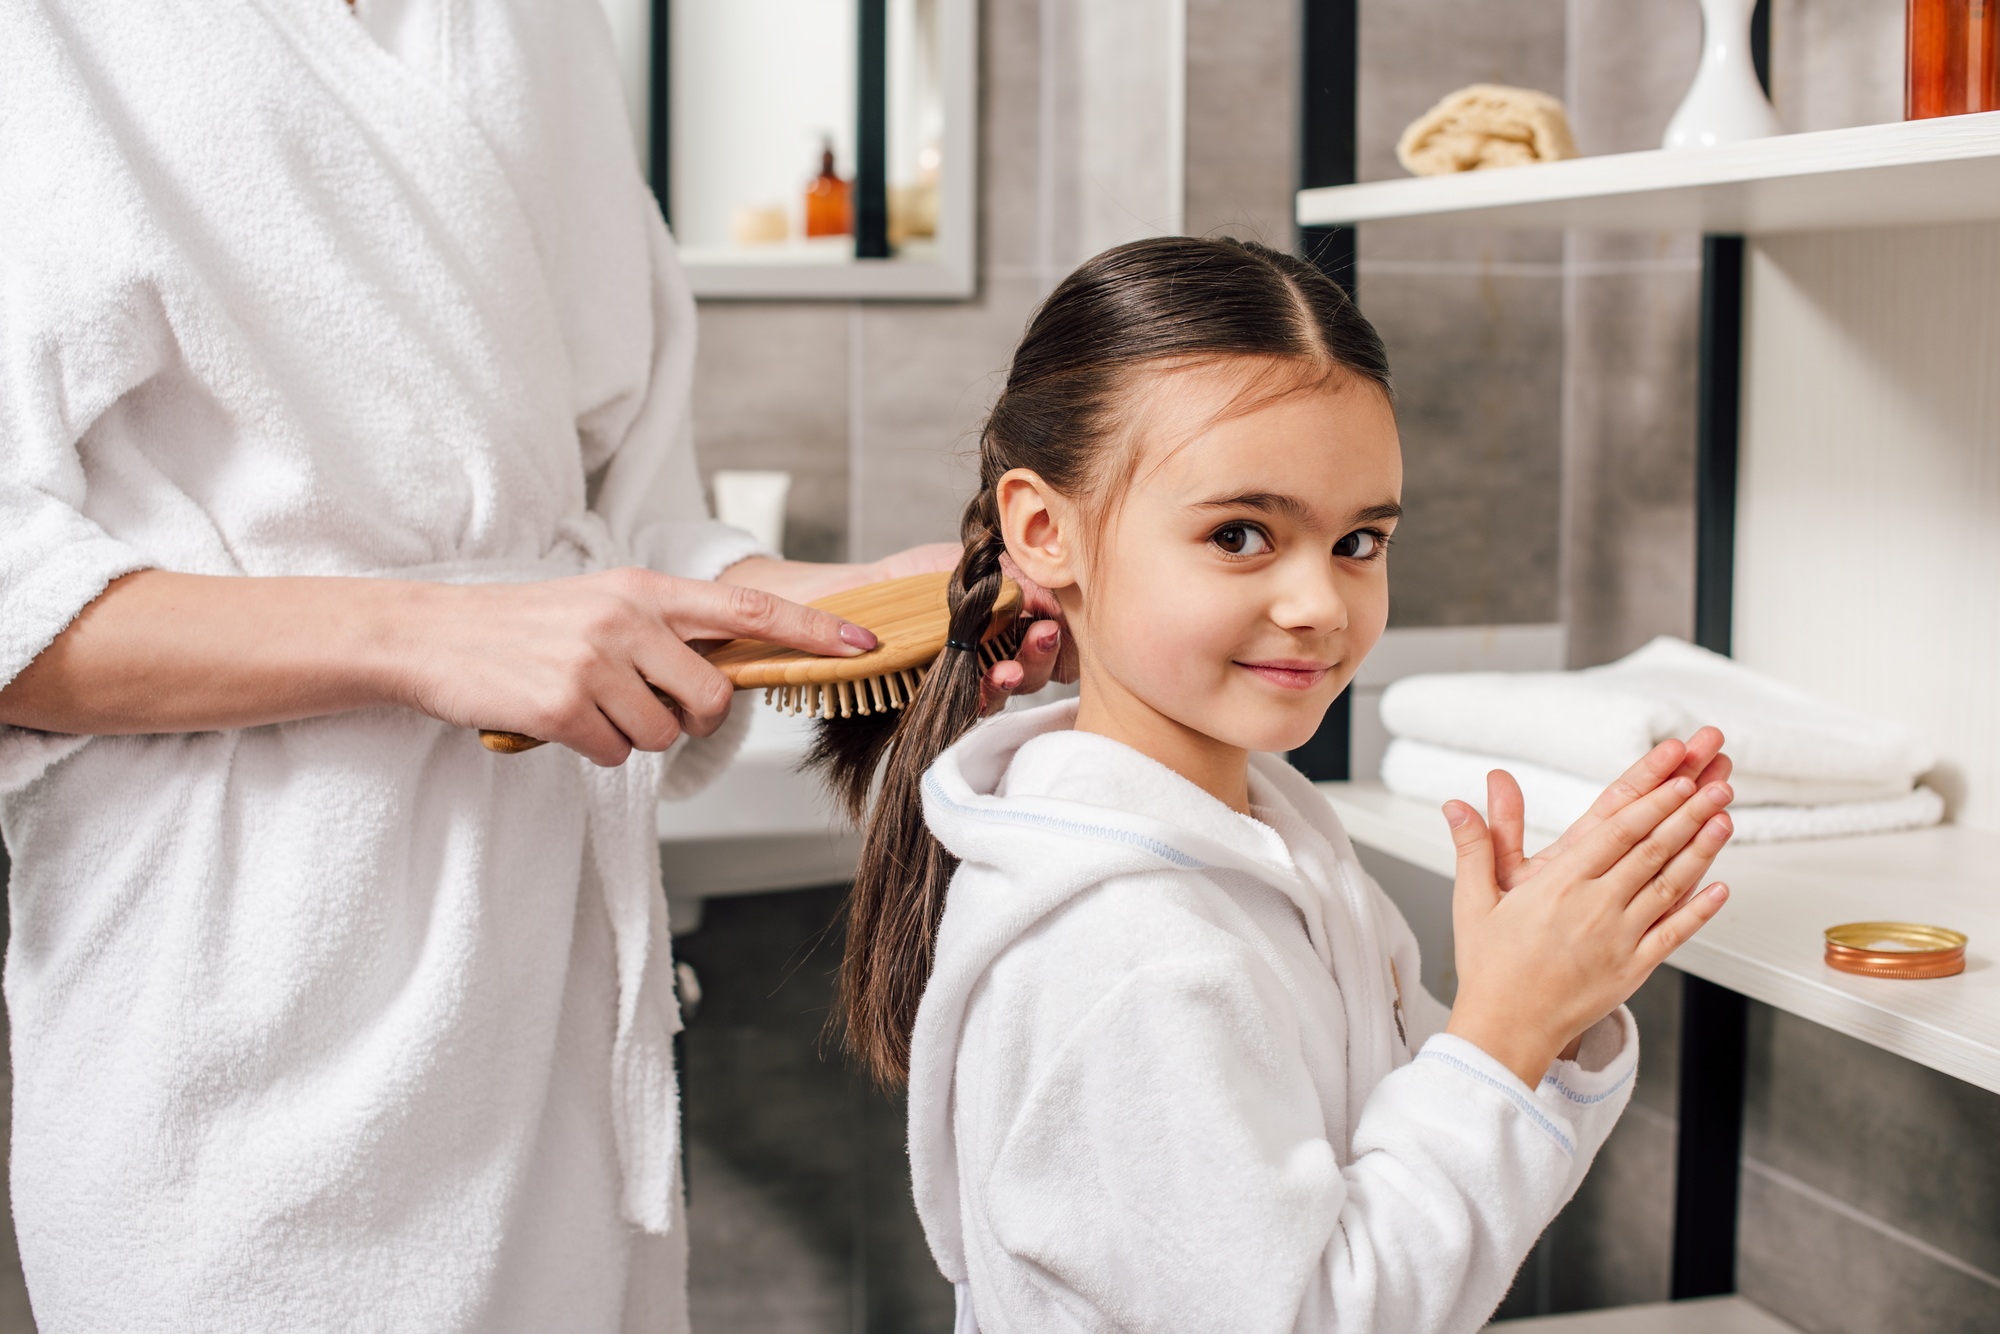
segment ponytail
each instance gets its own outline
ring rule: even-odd
[[[980,488],[960,519],[963,556],[948,587],[950,641],[975,646],[985,637],[1001,589],[1004,542],[994,489],[1007,470],[1026,467],[1068,497],[1116,489],[1116,472],[1106,460],[1133,374],[1150,365],[1241,357],[1297,366],[1310,384],[1344,372],[1388,392],[1388,368],[1380,339],[1341,289],[1304,261],[1255,244],[1168,236],[1112,248],[1087,262],[1058,286],[1033,317],[980,439]],[[853,818],[866,818],[863,847],[849,899],[840,1006],[846,1048],[881,1085],[894,1089],[907,1081],[914,1019],[933,966],[936,933],[957,861],[925,827],[921,804],[922,775],[978,721],[985,672],[979,652],[948,646],[902,712],[824,723],[808,758]],[[870,813],[868,801],[878,767],[883,776]]]
[[[947,647],[925,676],[912,701],[892,721],[886,744],[875,742],[873,755],[834,754],[837,733],[849,730],[853,719],[822,726],[813,757],[852,814],[865,807],[878,756],[886,749],[887,760],[848,901],[846,943],[840,981],[847,1049],[885,1087],[898,1087],[908,1078],[910,1038],[921,996],[932,969],[935,934],[957,860],[930,834],[922,815],[920,787],[924,771],[979,720],[985,671],[978,649]],[[965,552],[948,586],[949,641],[977,646],[986,636],[1002,586],[1001,557],[1005,549],[990,482],[967,506],[960,526]]]

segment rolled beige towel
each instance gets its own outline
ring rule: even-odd
[[[1576,157],[1577,152],[1561,101],[1540,91],[1481,83],[1466,87],[1446,96],[1405,130],[1397,146],[1397,156],[1407,170],[1418,175],[1434,175]]]

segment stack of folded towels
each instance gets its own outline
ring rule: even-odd
[[[1664,636],[1616,663],[1574,672],[1432,674],[1403,678],[1384,691],[1381,716],[1393,739],[1383,761],[1381,779],[1393,791],[1430,800],[1463,799],[1484,807],[1485,773],[1498,767],[1512,772],[1523,790],[1528,822],[1539,829],[1562,829],[1584,813],[1600,792],[1656,743],[1711,723],[1724,731],[1736,798],[1731,810],[1737,842],[1765,842],[1868,833],[1933,825],[1944,816],[1943,799],[1916,780],[1936,764],[1936,754],[1908,729],[1819,701],[1694,645]]]

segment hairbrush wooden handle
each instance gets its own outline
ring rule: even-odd
[[[703,654],[738,690],[851,683],[927,667],[944,648],[949,630],[949,572],[934,572],[862,586],[814,601],[811,606],[868,628],[879,639],[876,649],[849,657],[824,657],[757,640],[735,639]],[[1018,618],[1023,602],[1020,589],[1012,580],[1004,580],[984,639],[990,640]],[[481,729],[481,743],[499,754],[517,754],[546,744],[541,740],[515,732]],[[672,709],[679,705],[656,687],[653,692]]]

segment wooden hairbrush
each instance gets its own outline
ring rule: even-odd
[[[767,700],[789,714],[804,714],[824,719],[866,717],[903,709],[945,647],[949,632],[948,571],[906,577],[854,588],[809,604],[869,629],[878,638],[877,648],[853,657],[822,657],[748,638],[729,641],[704,654],[738,690],[764,688]],[[978,651],[982,668],[1014,655],[1020,644],[1022,596],[1013,580],[1005,580]],[[518,733],[482,729],[480,738],[487,749],[504,754],[520,753],[546,743]]]

